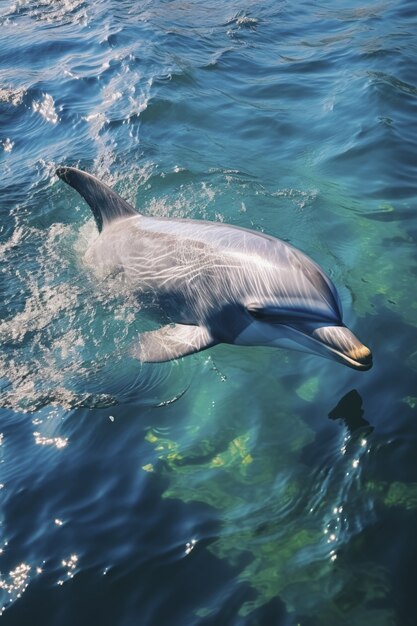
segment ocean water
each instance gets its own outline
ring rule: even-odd
[[[417,9],[414,1],[331,1],[213,0],[2,0],[0,7],[0,310],[0,611],[5,625],[202,626],[412,626],[417,623],[416,573],[417,473],[417,305],[416,298],[417,176]],[[59,164],[80,166],[107,182],[145,214],[223,221],[273,234],[291,242],[317,260],[339,288],[346,321],[374,352],[374,367],[363,374],[315,356],[269,349],[220,346],[172,363],[142,365],[129,357],[129,345],[149,321],[136,300],[111,285],[96,284],[83,263],[83,253],[97,234],[88,206],[53,174]]]

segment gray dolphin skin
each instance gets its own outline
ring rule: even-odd
[[[265,346],[296,349],[330,358],[358,370],[368,370],[372,365],[372,354],[343,323],[340,301],[334,285],[314,261],[287,243],[262,233],[221,223],[183,219],[156,218],[141,215],[115,192],[90,174],[71,167],[59,167],[57,176],[77,190],[92,209],[100,234],[87,251],[86,260],[101,277],[121,273],[126,287],[165,316],[165,325],[156,330],[140,334],[131,353],[142,362],[164,362],[203,350],[220,343],[247,346]]]

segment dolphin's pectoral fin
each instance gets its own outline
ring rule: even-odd
[[[133,356],[143,362],[165,362],[209,348],[217,343],[211,336],[209,332],[205,327],[178,324],[161,327],[157,330],[143,333],[139,336],[139,340],[132,352]]]

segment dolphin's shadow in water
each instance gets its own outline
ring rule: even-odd
[[[362,407],[363,403],[362,398],[356,389],[352,389],[351,391],[344,395],[335,407],[328,414],[329,419],[334,420],[341,419],[345,424],[351,436],[355,431],[366,428],[369,433],[373,431],[373,428],[367,420],[363,418],[364,412]]]

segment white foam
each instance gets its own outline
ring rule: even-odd
[[[1,141],[4,151],[7,152],[11,152],[14,146],[14,143],[10,138],[6,138],[2,143]]]
[[[51,95],[46,93],[47,94],[43,94],[43,99],[41,102],[33,101],[32,105],[32,109],[37,112],[49,123],[56,124],[59,120],[55,107],[55,103]]]

